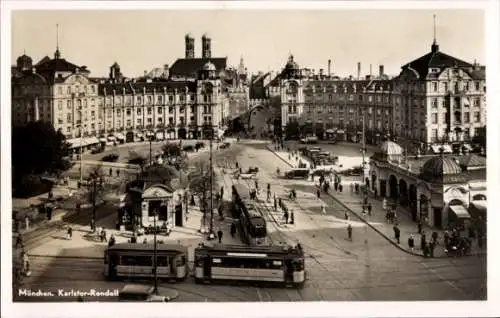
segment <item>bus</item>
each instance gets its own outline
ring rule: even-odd
[[[146,244],[120,243],[107,248],[104,254],[104,276],[109,280],[117,280],[125,278],[130,279],[140,278],[141,279],[148,279],[154,276],[153,269],[154,243]],[[187,263],[188,249],[182,245],[172,244],[157,244],[156,248],[157,274],[158,279],[182,281],[186,278],[188,271]]]
[[[266,222],[264,218],[260,212],[250,200],[250,192],[248,188],[241,184],[235,184],[232,188],[232,211],[233,218],[237,218],[239,221],[242,242],[249,245],[260,245],[265,244],[267,235]]]
[[[268,246],[250,247],[234,245],[208,245],[201,243],[199,247],[195,248],[195,280],[197,284],[234,281],[265,282],[281,284],[287,286],[302,287],[306,279],[305,272],[304,253],[299,243],[296,247],[288,246]]]

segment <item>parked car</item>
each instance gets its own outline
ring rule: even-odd
[[[309,175],[309,169],[302,169],[298,168],[300,169],[293,169],[289,171],[286,172],[284,176],[288,179],[307,179]]]
[[[135,284],[127,284],[120,290],[119,295],[119,301],[128,302],[167,302],[170,300],[167,296],[156,295],[153,293],[154,289],[152,286]]]

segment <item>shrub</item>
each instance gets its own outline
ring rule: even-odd
[[[23,176],[18,185],[16,185],[15,192],[15,197],[26,198],[39,195],[47,192],[51,189],[51,184],[42,182],[39,175],[29,174],[30,175]]]
[[[205,143],[203,142],[198,142],[195,144],[195,148],[198,149],[200,149],[205,147]]]
[[[114,153],[106,155],[100,160],[107,162],[116,162],[118,160],[119,156],[118,154]]]

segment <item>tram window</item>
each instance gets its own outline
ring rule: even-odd
[[[203,256],[196,255],[195,258],[195,262],[196,266],[202,266],[204,264],[204,260]]]
[[[300,271],[304,269],[304,261],[302,260],[295,260],[293,263],[293,269],[296,271]]]
[[[166,256],[157,256],[157,266],[168,266],[168,257]]]
[[[280,266],[281,267],[282,266],[282,262],[280,261],[273,261],[272,264],[274,266]]]
[[[152,257],[150,256],[139,256],[125,255],[127,256],[122,256],[122,257],[121,261],[122,265],[136,266],[152,266]]]
[[[119,263],[119,256],[116,254],[113,254],[109,255],[109,260],[111,264],[116,265]]]
[[[215,264],[221,264],[221,262],[222,264],[221,259],[217,258],[213,258],[215,259],[212,259],[212,263]]]

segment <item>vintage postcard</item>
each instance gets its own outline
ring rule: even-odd
[[[52,308],[77,303],[97,303],[113,314],[131,315],[119,302],[132,302],[140,315],[160,308],[143,302],[163,302],[159,316],[177,317],[199,307],[199,316],[225,315],[203,307],[217,305],[233,317],[239,305],[252,306],[240,316],[339,316],[334,308],[357,308],[359,301],[388,311],[395,302],[405,302],[394,315],[411,315],[443,301],[454,301],[448,316],[469,301],[472,309],[491,301],[486,248],[493,228],[488,210],[495,195],[486,174],[496,170],[486,163],[497,142],[487,142],[487,115],[492,116],[491,86],[486,27],[490,3],[480,1],[455,7],[435,4],[398,6],[364,3],[281,3],[202,3],[194,4],[116,3],[105,6],[55,3],[20,5],[10,1],[5,25],[9,38],[2,38],[2,53],[9,53],[2,70],[2,179],[2,246],[10,247],[2,259],[2,274],[10,276],[1,296],[13,308],[6,316],[64,316],[64,311],[27,310],[28,302]],[[446,308],[428,314],[447,315]],[[359,316],[378,314],[368,309]]]

